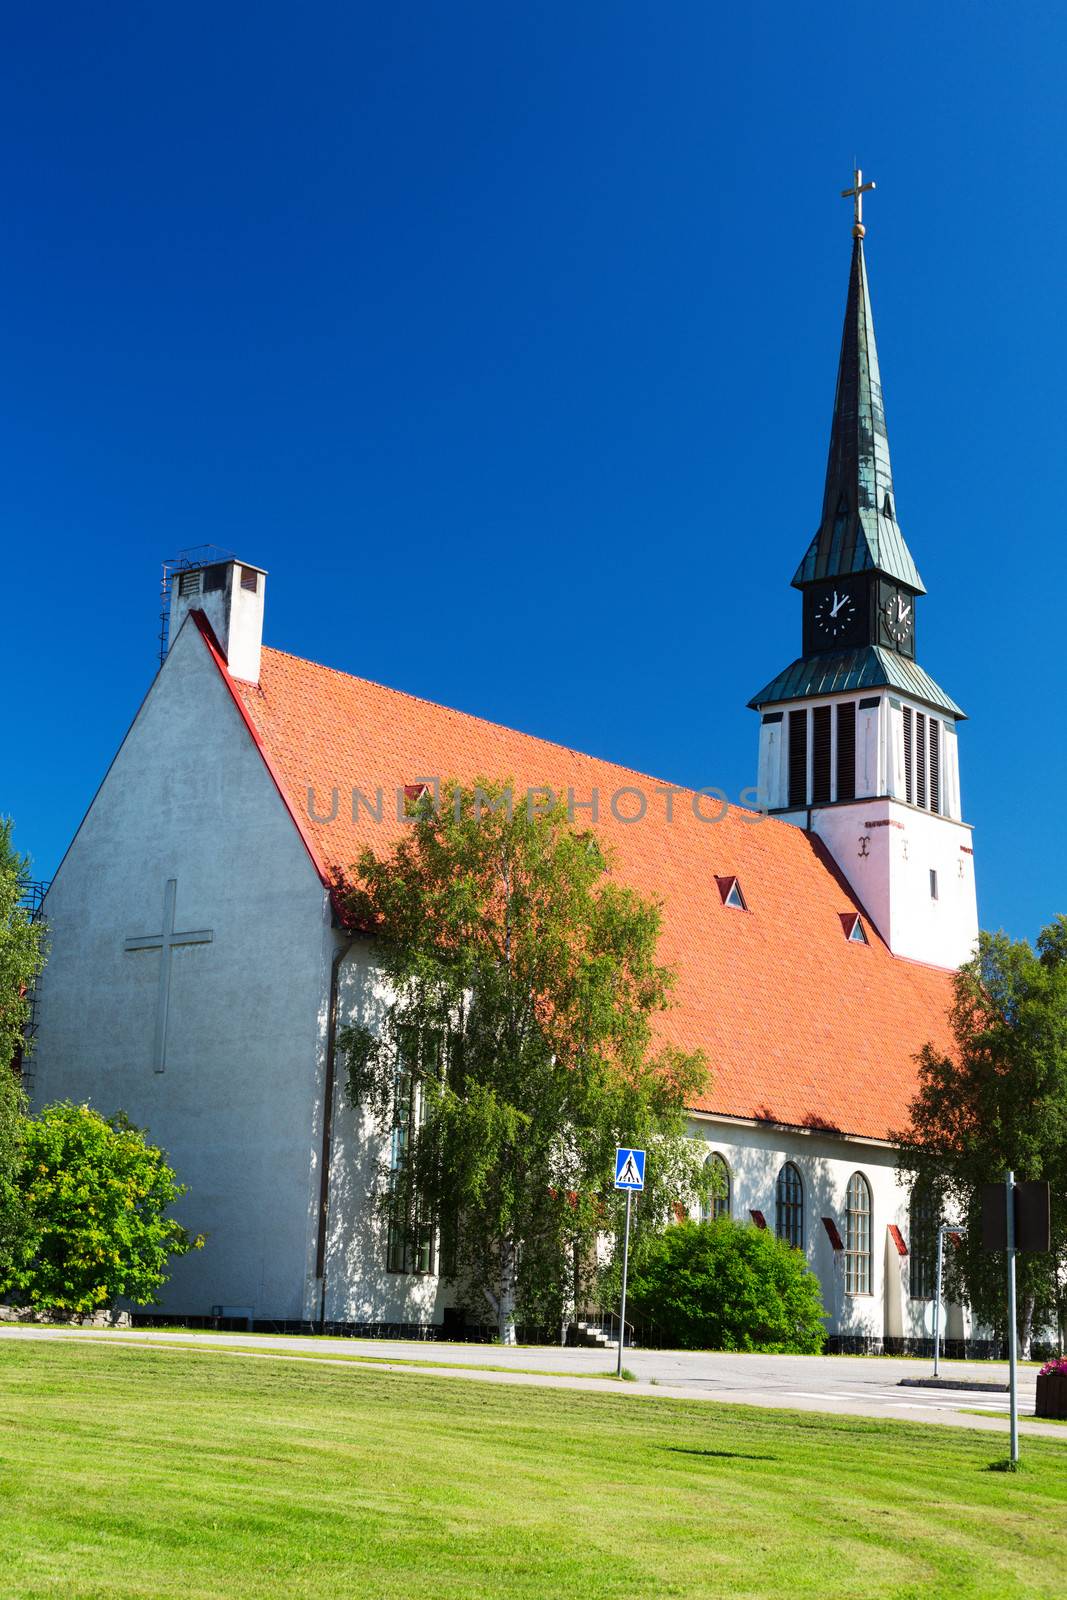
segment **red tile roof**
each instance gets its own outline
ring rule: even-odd
[[[396,790],[429,779],[514,779],[517,794],[542,784],[581,803],[599,791],[599,833],[610,842],[618,876],[665,906],[661,956],[677,972],[676,1003],[659,1024],[662,1037],[686,1048],[703,1047],[713,1071],[710,1088],[693,1109],[883,1139],[905,1123],[916,1080],[915,1054],[928,1039],[947,1048],[950,973],[893,957],[872,929],[868,946],[847,941],[841,914],[862,909],[821,844],[794,826],[733,807],[721,822],[698,821],[689,790],[676,790],[668,822],[662,781],[292,656],[265,648],[259,686],[227,679],[321,872],[347,869],[366,843],[383,853],[398,834]],[[626,825],[611,814],[610,798],[620,790],[641,791],[648,803],[644,819]],[[717,879],[737,876],[748,912],[725,907]],[[362,805],[353,821],[352,789],[373,801],[382,789],[382,822],[375,822]],[[309,788],[319,817],[330,816],[334,788],[338,791],[336,820],[316,822],[308,814]],[[624,815],[639,809],[632,791],[616,803]],[[720,809],[710,800],[703,802],[709,817]]]

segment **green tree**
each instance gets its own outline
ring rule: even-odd
[[[969,1303],[980,1321],[1004,1334],[1006,1328],[1005,1257],[981,1249],[980,1194],[982,1184],[999,1181],[1010,1168],[1019,1180],[1048,1180],[1052,1199],[1052,1250],[1046,1254],[1020,1254],[1017,1258],[1019,1339],[1028,1351],[1032,1328],[1058,1321],[1062,1329],[1067,1306],[1067,918],[1060,916],[1041,932],[1035,949],[1002,933],[981,933],[976,956],[955,975],[951,1023],[955,1047],[950,1055],[927,1045],[920,1054],[919,1092],[911,1105],[911,1126],[898,1135],[901,1173],[929,1199],[934,1215],[966,1226],[958,1249],[948,1252],[949,1290]]]
[[[166,1280],[169,1260],[203,1244],[164,1213],[185,1192],[161,1151],[121,1113],[108,1120],[90,1108],[65,1102],[51,1105],[26,1122],[24,1158],[19,1179],[36,1233],[31,1255],[16,1268],[7,1286],[31,1307],[85,1313],[112,1305],[120,1296],[140,1304],[154,1302],[155,1292]]]
[[[30,995],[45,956],[42,924],[33,921],[22,904],[23,886],[29,874],[29,859],[16,853],[11,842],[12,824],[9,819],[0,819],[0,1283],[13,1271],[15,1262],[28,1243],[29,1221],[23,1195],[17,1180],[22,1158],[25,1104],[18,1069],[29,1045],[24,1036],[30,1008]]]
[[[438,807],[425,797],[407,831],[386,859],[364,851],[345,905],[352,924],[373,935],[388,997],[375,1014],[341,1032],[350,1101],[368,1110],[391,1143],[379,1171],[379,1198],[399,1265],[425,1264],[435,1228],[440,1230],[443,1270],[477,1306],[489,1301],[503,1339],[512,1339],[516,1316],[550,1326],[595,1277],[596,1238],[618,1225],[613,1166],[616,1143],[649,1146],[649,1185],[641,1216],[664,1219],[678,1194],[706,1191],[703,1153],[684,1138],[684,1107],[707,1081],[703,1056],[653,1042],[652,1018],[669,1006],[672,976],[656,959],[661,910],[609,877],[609,863],[593,835],[569,825],[563,806],[511,805],[509,785],[483,782],[470,793],[446,784]]]
[[[641,1244],[631,1270],[628,1302],[637,1317],[648,1317],[672,1346],[682,1348],[817,1354],[823,1347],[825,1314],[818,1279],[808,1266],[802,1253],[768,1231],[724,1217],[710,1222],[684,1221]]]

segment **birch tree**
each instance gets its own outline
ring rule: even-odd
[[[611,877],[609,858],[593,834],[570,825],[563,807],[512,803],[509,784],[482,782],[470,791],[444,784],[438,805],[424,798],[407,832],[386,857],[363,851],[344,900],[349,923],[372,937],[390,999],[377,1025],[340,1030],[349,1100],[370,1113],[386,1147],[378,1172],[378,1200],[392,1244],[409,1252],[406,1264],[424,1265],[436,1240],[443,1275],[459,1285],[469,1304],[489,1305],[502,1341],[513,1342],[518,1318],[548,1327],[589,1289],[596,1273],[596,1240],[615,1226],[614,1154],[617,1143],[649,1146],[649,1189],[642,1202],[643,1226],[668,1217],[678,1195],[701,1195],[708,1184],[702,1150],[686,1140],[684,1109],[707,1083],[703,1055],[656,1043],[652,1020],[669,1007],[673,976],[656,958],[661,909]]]
[[[956,1048],[950,1054],[926,1046],[920,1056],[920,1087],[911,1107],[911,1126],[900,1135],[902,1172],[930,1199],[934,1215],[966,1225],[957,1249],[949,1253],[950,1292],[968,1302],[983,1323],[1005,1333],[1004,1256],[981,1248],[980,1195],[982,1184],[1001,1181],[1009,1168],[1019,1180],[1045,1180],[1051,1185],[1052,1249],[1047,1253],[1020,1253],[1017,1258],[1019,1339],[1028,1352],[1033,1327],[1064,1323],[1067,1312],[1067,918],[1060,916],[1040,933],[1035,950],[1028,941],[982,932],[977,953],[955,976],[951,1023]]]

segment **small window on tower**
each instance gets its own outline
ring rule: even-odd
[[[247,567],[242,567],[241,572],[241,588],[250,591],[254,593],[258,591],[258,572],[254,569]]]
[[[194,596],[201,592],[201,570],[183,571],[179,577],[179,597]]]
[[[883,511],[884,515],[891,520],[893,516],[892,502],[890,496],[887,492],[885,497]]]
[[[716,876],[716,880],[724,906],[747,911],[747,906],[740,888],[738,880],[735,876]]]
[[[936,870],[931,869],[929,874],[930,880],[930,894],[932,899],[936,901],[939,897],[938,892],[938,875]]]

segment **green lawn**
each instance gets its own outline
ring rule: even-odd
[[[901,1598],[1063,1596],[1067,1591],[1067,1445],[1024,1438],[1026,1470],[1014,1476],[985,1470],[1004,1452],[1000,1437],[955,1428],[879,1422],[630,1396],[624,1390],[586,1393],[200,1353],[0,1340],[0,1596],[289,1597],[365,1600],[508,1596],[542,1600],[641,1600],[672,1596]]]

